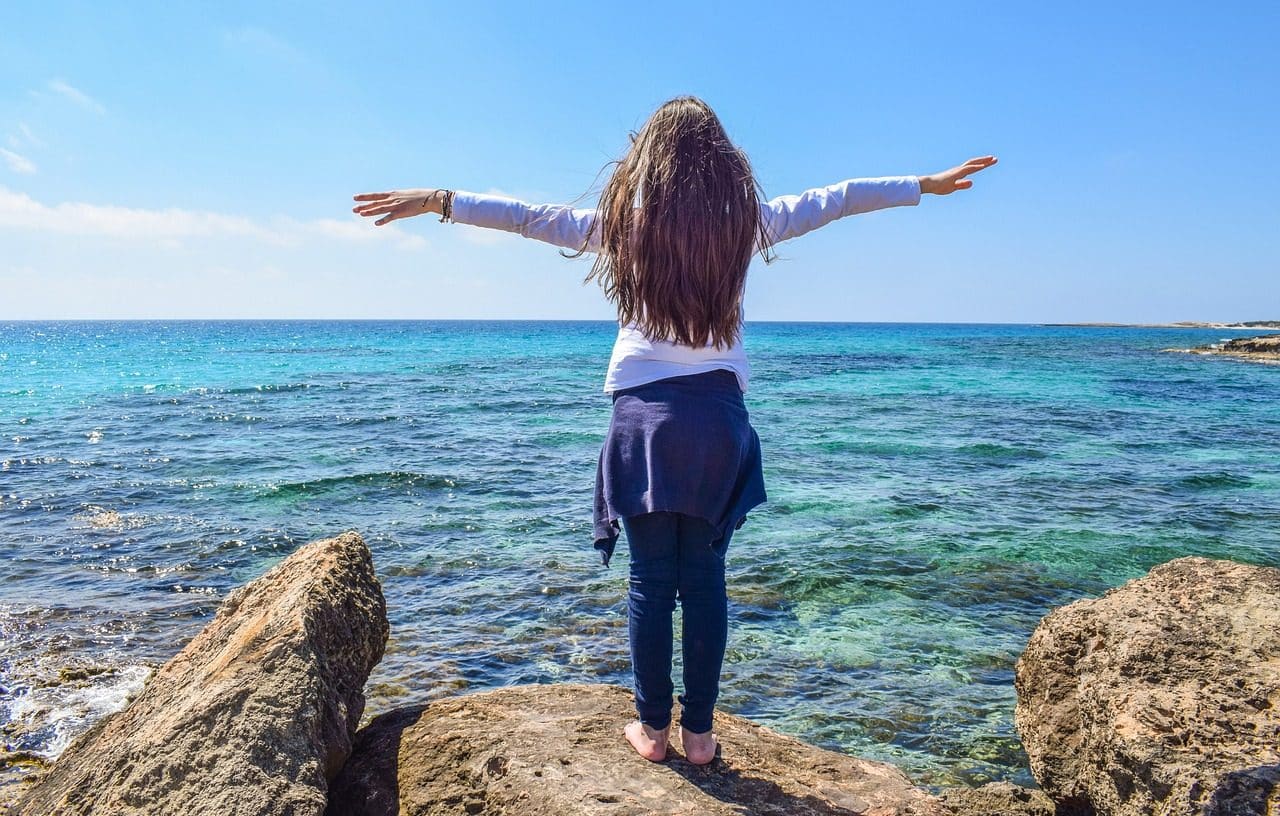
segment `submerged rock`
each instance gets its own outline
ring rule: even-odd
[[[720,755],[706,767],[685,762],[675,744],[662,764],[640,758],[623,739],[622,728],[634,715],[631,691],[608,685],[561,684],[510,687],[401,708],[377,717],[358,733],[351,757],[331,787],[329,816],[394,816],[398,814],[501,814],[505,816],[687,814],[742,814],[790,816],[944,816],[942,803],[915,787],[894,767],[816,748],[735,716],[716,713],[716,730],[721,743]]]
[[[351,532],[303,546],[259,578],[229,593],[212,621],[154,675],[124,709],[102,719],[69,746],[44,776],[14,805],[13,814],[165,814],[239,816],[262,814],[320,814],[325,810],[327,785],[346,761],[365,704],[362,689],[371,670],[382,655],[389,632],[385,603],[367,546],[358,534]]]
[[[1016,668],[1016,721],[1036,779],[1059,807],[1058,813],[1245,815],[1280,813],[1280,570],[1194,557],[1174,560],[1094,600],[1083,600],[1051,612],[1036,629]]]

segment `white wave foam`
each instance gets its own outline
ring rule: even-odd
[[[18,722],[37,744],[25,748],[49,760],[56,760],[73,739],[103,717],[124,708],[130,696],[141,690],[152,671],[147,665],[134,664],[100,676],[86,685],[61,685],[23,690],[7,703],[0,704],[0,713],[6,723]]]

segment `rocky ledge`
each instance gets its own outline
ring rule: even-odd
[[[1265,335],[1261,336],[1231,339],[1220,343],[1186,349],[1169,348],[1163,351],[1192,353],[1196,354],[1228,356],[1268,363],[1280,363],[1280,335]]]
[[[676,744],[663,763],[641,760],[622,738],[622,726],[635,715],[630,691],[615,685],[560,684],[511,687],[399,709],[374,719],[358,736],[354,752],[331,789],[329,815],[395,816],[400,813],[483,814],[694,814],[863,815],[942,816],[948,812],[937,799],[916,788],[893,766],[819,749],[733,715],[716,714],[716,732],[723,746],[719,756],[706,766],[686,762]]]
[[[1096,600],[1081,601],[1053,612],[1038,627],[1017,667],[1017,722],[1042,793],[1002,783],[934,795],[916,788],[893,766],[819,749],[733,715],[716,714],[722,750],[709,766],[693,766],[673,747],[664,763],[650,763],[631,752],[620,732],[632,715],[631,691],[613,686],[572,684],[510,687],[393,709],[356,731],[365,704],[361,691],[389,636],[385,606],[367,546],[354,532],[304,546],[262,576],[228,596],[209,625],[153,676],[127,706],[79,736],[48,771],[31,774],[18,788],[14,814],[184,814],[319,816],[497,814],[512,816],[702,814],[865,816],[1068,816],[1072,814],[1193,814],[1223,816],[1280,814],[1280,571],[1200,558],[1178,559]]]

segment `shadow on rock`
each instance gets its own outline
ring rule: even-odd
[[[915,787],[893,766],[819,749],[734,716],[717,713],[716,730],[721,742],[720,756],[707,766],[693,766],[673,751],[666,762],[653,763],[636,756],[621,731],[634,714],[630,690],[608,685],[558,684],[508,687],[404,708],[379,716],[358,733],[352,756],[331,787],[331,816],[388,816],[400,813],[467,814],[641,814],[686,813],[767,816],[941,816],[946,812],[938,800]]]

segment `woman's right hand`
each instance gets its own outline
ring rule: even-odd
[[[939,173],[919,177],[921,193],[930,193],[940,195],[946,195],[958,190],[970,189],[974,183],[966,177],[994,165],[998,161],[994,155],[970,159],[964,164]]]
[[[374,222],[376,226],[381,226],[395,220],[428,213],[441,214],[445,191],[441,189],[409,189],[384,192],[356,194],[354,200],[362,203],[353,208],[353,212],[362,216],[370,217],[380,215],[384,216]]]

